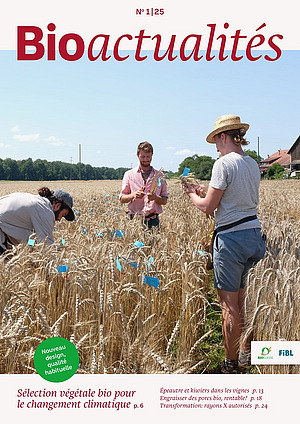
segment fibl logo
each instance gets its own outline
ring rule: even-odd
[[[288,357],[294,356],[292,350],[279,350],[279,356],[290,356]]]
[[[258,359],[273,359],[273,356],[269,356],[269,355],[271,351],[271,346],[270,348],[264,347],[263,349],[262,347],[261,355],[263,356],[258,356]]]

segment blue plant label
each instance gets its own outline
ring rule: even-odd
[[[136,263],[133,259],[129,258],[128,258],[127,262],[126,260],[127,263],[135,268],[139,268],[138,267],[137,261]]]
[[[117,257],[116,261],[118,270],[121,271],[122,269],[122,267],[119,260],[119,257]]]
[[[144,278],[144,283],[145,283],[156,288],[158,288],[160,283],[159,284],[159,279],[154,277],[146,276]]]
[[[151,255],[148,261],[148,268],[154,261],[154,259]]]
[[[67,272],[68,270],[68,265],[60,265],[62,266],[58,266],[57,269],[59,273]]]
[[[116,235],[118,237],[122,237],[124,236],[124,232],[119,230],[111,232],[112,237],[113,236]]]

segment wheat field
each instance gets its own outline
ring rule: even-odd
[[[246,302],[247,331],[254,331],[254,340],[278,340],[300,341],[300,224],[300,180],[285,180],[283,181],[265,181],[261,182],[259,212],[263,231],[267,236],[267,252],[265,258],[261,261],[250,271],[248,278]],[[260,373],[300,373],[300,365],[265,365],[258,368]]]
[[[221,321],[221,311],[212,295],[212,273],[206,270],[206,256],[203,252],[213,230],[213,221],[196,209],[173,181],[168,182],[170,196],[161,218],[161,230],[150,232],[144,229],[139,219],[129,220],[126,214],[127,207],[118,201],[121,181],[66,181],[62,182],[1,182],[0,195],[16,191],[36,193],[38,188],[45,185],[52,189],[61,188],[70,192],[73,196],[76,221],[71,223],[64,220],[57,224],[54,232],[56,246],[50,249],[43,244],[18,246],[14,251],[0,258],[0,373],[34,373],[33,357],[36,347],[46,338],[57,336],[69,339],[77,348],[80,358],[78,373],[204,373],[211,365],[209,356],[203,346],[210,341],[216,329],[209,316],[213,307]],[[259,214],[267,240],[268,251],[266,256],[248,275],[246,303],[247,332],[253,332],[254,340],[299,340],[300,324],[299,260],[300,256],[299,235],[300,204],[299,181],[262,181]],[[299,366],[261,366],[255,372],[268,373],[299,373]],[[144,276],[157,278],[160,285],[156,288],[145,283]],[[58,272],[59,265],[68,265],[68,272]],[[221,346],[211,345],[212,350]]]

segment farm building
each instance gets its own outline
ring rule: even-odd
[[[261,174],[265,173],[269,167],[276,163],[277,163],[282,166],[287,170],[290,171],[290,157],[289,150],[278,150],[277,152],[269,156],[265,159],[260,162],[259,163],[259,167]]]
[[[291,176],[295,176],[300,175],[300,135],[295,142],[289,150],[288,153],[290,156],[290,164]]]

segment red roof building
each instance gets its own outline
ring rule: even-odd
[[[290,167],[290,157],[289,150],[287,149],[285,150],[279,150],[275,153],[263,160],[259,162],[259,167],[261,174],[264,174],[269,167],[276,163],[277,163],[282,166],[289,171]]]

